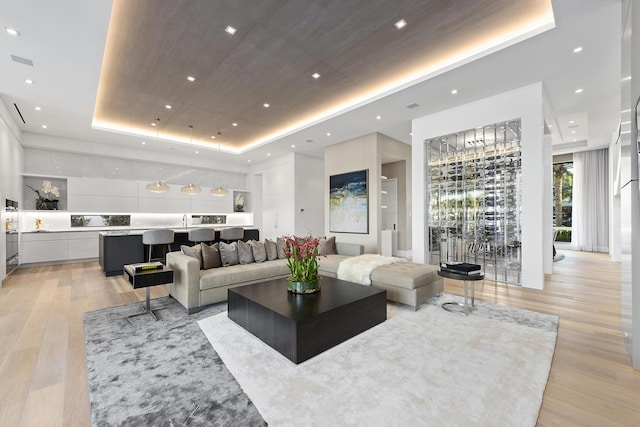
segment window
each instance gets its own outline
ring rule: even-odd
[[[572,212],[573,169],[573,161],[553,164],[553,220],[554,230],[559,231],[555,241],[562,242],[571,242]]]

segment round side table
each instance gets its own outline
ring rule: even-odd
[[[438,275],[445,278],[457,280],[462,280],[464,283],[464,304],[456,302],[446,302],[442,304],[442,308],[451,312],[461,312],[467,315],[475,308],[475,281],[484,280],[484,273],[474,274],[469,275],[465,274],[456,273],[448,271],[444,271],[438,271]],[[468,305],[468,282],[471,282],[471,306]],[[454,309],[455,306],[459,309]]]

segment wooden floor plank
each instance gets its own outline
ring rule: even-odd
[[[145,300],[145,289],[134,291],[123,275],[105,278],[96,262],[70,264],[17,269],[5,282],[0,291],[0,363],[0,426],[39,425],[89,426],[90,422],[84,346],[83,312]],[[610,262],[608,255],[563,251],[565,259],[553,265],[553,275],[545,275],[545,290],[534,290],[487,281],[476,285],[476,299],[557,315],[561,317],[556,348],[538,420],[538,426],[640,426],[640,372],[632,369],[622,336],[620,306],[620,264]],[[445,292],[462,295],[462,282],[445,280]],[[165,286],[152,287],[151,298],[168,295]]]

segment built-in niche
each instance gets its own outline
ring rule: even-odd
[[[67,178],[62,178],[31,176],[25,176],[24,179],[25,188],[24,193],[24,203],[23,205],[25,210],[67,210]]]
[[[461,261],[481,264],[487,279],[516,284],[521,283],[521,225],[520,221],[522,177],[521,170],[521,125],[519,119],[463,131],[426,140],[426,159],[427,217],[430,258],[429,263],[436,265],[445,261]]]
[[[131,215],[70,215],[70,224],[72,228],[79,227],[107,227],[126,226],[130,226],[131,222]]]

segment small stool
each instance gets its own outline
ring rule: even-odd
[[[197,243],[205,242],[210,243],[215,240],[215,230],[212,228],[198,228],[196,229],[192,229],[188,231],[188,239],[190,242]]]
[[[159,245],[166,244],[169,252],[171,251],[171,245],[174,241],[174,231],[162,229],[163,230],[152,230],[144,231],[142,238],[143,244],[149,246],[148,262],[151,262],[152,258],[152,250],[154,245]],[[164,261],[164,255],[161,259]]]
[[[241,227],[231,227],[229,228],[225,228],[220,231],[220,239],[226,243],[228,243],[239,240],[242,240],[244,236],[244,229]]]

